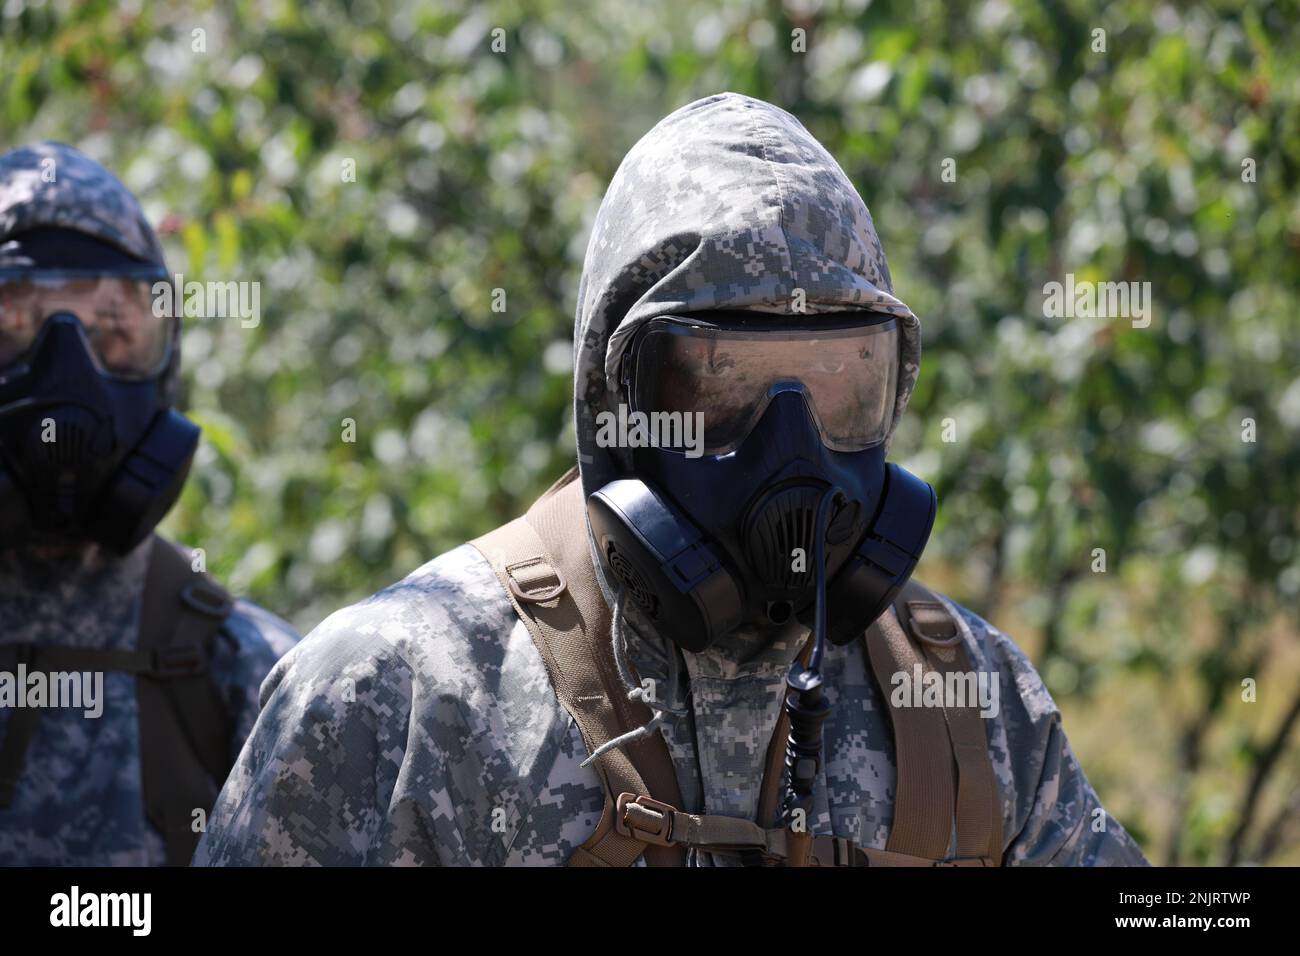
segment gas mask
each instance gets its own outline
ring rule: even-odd
[[[155,314],[150,287],[160,272],[157,268],[110,272],[61,269],[19,272],[0,270],[0,548],[37,536],[97,543],[120,555],[129,551],[151,532],[179,496],[198,442],[199,428],[171,408],[167,380],[176,360],[174,317]]]
[[[811,627],[819,612],[827,640],[841,645],[859,636],[885,609],[912,573],[932,529],[937,502],[931,486],[884,458],[897,389],[898,331],[894,319],[865,312],[846,312],[792,325],[735,311],[654,318],[634,338],[621,362],[621,388],[640,439],[629,442],[633,477],[614,480],[587,500],[591,527],[605,568],[657,631],[691,652],[742,626],[775,633],[794,627]],[[693,447],[686,447],[687,415],[698,429]]]

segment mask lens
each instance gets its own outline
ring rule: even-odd
[[[703,413],[703,441],[707,454],[724,454],[738,447],[762,415],[773,395],[790,388],[802,390],[824,443],[836,451],[859,451],[881,442],[887,434],[896,396],[898,355],[897,325],[892,319],[848,328],[754,328],[742,330],[691,324],[687,319],[654,320],[637,349],[631,396],[633,409],[644,412]]]
[[[97,363],[108,374],[127,379],[151,378],[159,372],[169,353],[174,322],[167,315],[155,315],[151,281],[112,276],[66,278],[28,276],[16,279],[0,279],[0,368],[19,360],[32,345],[47,318],[62,311],[75,315],[84,328]]]

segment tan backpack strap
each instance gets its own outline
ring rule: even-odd
[[[886,846],[887,850],[916,857],[938,860],[946,858],[952,827],[954,784],[951,745],[943,713],[935,708],[905,706],[896,708],[890,703],[890,711],[894,732],[897,774],[893,823]],[[888,609],[867,631],[866,640],[871,666],[884,698],[891,702],[895,673],[904,673],[911,679],[917,665],[926,670],[923,655],[904,632],[895,615]]]
[[[576,722],[588,752],[652,719],[648,706],[628,699],[610,648],[611,613],[598,584],[590,552],[583,490],[574,468],[518,519],[471,542],[492,566],[537,647],[557,698]],[[594,761],[607,799],[598,828],[569,862],[575,866],[631,866],[644,852],[648,865],[682,865],[686,851],[679,846],[657,846],[634,835],[616,820],[615,803],[618,793],[646,795],[675,806],[682,802],[671,759],[662,736],[656,733],[605,753]]]
[[[587,524],[585,496],[576,465],[531,508],[526,517],[567,579],[567,590],[579,608],[579,620],[593,622],[581,631],[581,638],[568,646],[569,661],[586,674],[594,669],[599,686],[605,689],[606,696],[598,700],[589,699],[584,703],[599,715],[590,725],[603,731],[601,738],[587,742],[593,748],[648,722],[653,716],[647,704],[629,699],[612,654],[611,639],[612,612],[597,581]],[[622,760],[611,761],[620,768],[626,763],[643,782],[637,792],[677,805],[683,803],[674,766],[663,736],[657,732],[607,752],[611,756],[620,753]],[[646,861],[652,865],[683,865],[684,852],[648,852]],[[632,788],[607,788],[607,803],[612,806],[618,794]],[[546,606],[533,603],[534,613],[542,614]]]
[[[967,701],[967,706],[943,708],[957,770],[956,817],[957,858],[981,858],[991,861],[989,865],[1000,865],[1002,850],[1002,819],[1000,799],[984,726],[977,702]],[[948,673],[974,673],[957,624],[942,601],[917,581],[909,581],[896,605],[902,625],[918,641],[929,664],[946,679]]]

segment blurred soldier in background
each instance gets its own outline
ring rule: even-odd
[[[263,688],[264,710],[219,799],[195,864],[696,865],[1138,865],[1146,861],[1123,827],[1105,812],[1064,737],[1059,712],[1031,664],[1011,640],[973,614],[909,581],[935,518],[931,488],[884,458],[915,381],[920,359],[919,319],[894,294],[883,250],[866,207],[839,166],[792,115],[755,99],[723,93],[671,113],[630,151],[609,187],[593,228],[578,296],[575,334],[577,466],[518,520],[436,558],[393,587],[332,616],[278,664]],[[930,694],[936,678],[972,678],[982,702]],[[900,695],[899,679],[925,683]],[[670,428],[648,442],[647,425]]]
[[[183,488],[200,429],[174,410],[179,374],[179,316],[155,307],[154,284],[170,282],[158,239],[132,194],[105,168],[69,146],[45,142],[0,155],[0,865],[188,864],[211,804],[255,719],[258,687],[274,663],[298,638],[280,618],[230,596],[204,572],[202,560],[152,533]]]

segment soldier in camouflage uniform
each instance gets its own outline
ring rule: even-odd
[[[145,818],[136,675],[104,669],[101,714],[97,719],[69,707],[43,709],[22,753],[11,761],[17,771],[0,812],[0,865],[154,865],[167,860],[163,839]],[[28,659],[31,647],[67,654],[70,649],[131,654],[135,651],[146,577],[154,547],[170,546],[149,535],[121,555],[82,537],[51,534],[0,537],[0,669],[13,674],[15,662]],[[85,248],[89,255],[166,269],[158,240],[133,195],[104,167],[69,146],[46,142],[0,155],[0,264],[9,280],[35,262],[26,256],[33,248],[59,258],[64,274],[87,263],[68,260],[67,248]],[[207,673],[228,719],[229,739],[215,742],[232,763],[257,718],[258,688],[272,666],[299,638],[278,616],[239,600],[220,625],[209,647]],[[8,349],[0,380],[23,373],[31,357],[8,348],[27,320],[10,308],[0,311],[0,349]],[[22,449],[0,442],[0,475],[11,493]],[[11,744],[24,711],[0,706],[0,751]],[[168,406],[175,395],[176,363],[171,361],[165,383]],[[22,510],[21,494],[5,500],[5,509]],[[173,327],[170,348],[179,346]],[[213,795],[223,781],[210,784]],[[18,409],[18,400],[2,411]]]
[[[432,560],[393,586],[330,617],[275,667],[263,688],[263,712],[221,795],[194,862],[206,865],[563,865],[597,827],[605,796],[574,720],[557,701],[538,650],[486,559],[468,544]],[[612,181],[595,222],[579,290],[575,334],[578,459],[585,494],[628,472],[619,450],[597,446],[595,414],[619,401],[619,359],[636,329],[658,315],[723,308],[790,317],[796,288],[804,291],[808,315],[865,307],[898,320],[901,353],[892,431],[914,385],[920,356],[919,321],[893,293],[888,267],[868,211],[842,170],[794,117],[771,105],[732,93],[695,102],[669,115],[632,148]],[[1008,865],[1141,865],[1147,861],[1120,824],[1104,813],[1064,735],[1059,712],[1023,651],[990,624],[945,600],[974,668],[998,675],[1001,712],[985,723],[1002,816],[1002,862]],[[630,656],[640,676],[675,685],[664,697],[686,703],[661,724],[687,811],[755,819],[767,743],[773,734],[798,642],[765,642],[740,629],[698,653],[676,649],[648,630],[628,635]],[[824,760],[814,793],[811,830],[883,848],[894,817],[895,752],[885,708],[857,641],[828,649],[822,668],[834,707],[825,727]],[[689,860],[698,865],[729,865],[732,859],[697,851]]]

